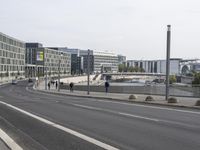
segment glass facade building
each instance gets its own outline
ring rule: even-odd
[[[47,71],[48,76],[57,76],[59,71],[59,63],[60,65],[60,72],[61,76],[65,75],[69,75],[71,72],[71,56],[69,53],[54,49],[46,48],[43,47],[42,44],[38,43],[26,43],[26,61],[27,63],[25,69],[26,67],[26,75],[27,77],[44,76],[46,72],[45,68]]]

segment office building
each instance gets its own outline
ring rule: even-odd
[[[121,55],[117,55],[118,59],[118,63],[121,64],[125,64],[126,62],[126,56]]]
[[[166,74],[166,60],[128,60],[127,63],[128,68],[129,66],[138,67],[144,69],[146,73],[159,73]],[[180,73],[180,63],[181,59],[177,58],[171,58],[170,61],[170,75],[179,75]]]
[[[57,76],[59,72],[59,67],[60,69],[60,75],[62,76],[66,76],[70,74],[71,74],[71,56],[69,53],[58,50],[47,48],[42,47],[42,44],[38,43],[26,43],[26,54],[27,58],[26,59],[27,63],[26,67],[27,77],[43,76],[47,73],[48,76]]]
[[[47,48],[58,50],[69,53],[70,55],[71,53],[71,73],[72,75],[76,74],[79,75],[84,73],[83,65],[84,63],[83,56],[81,55],[83,50],[70,48],[64,47],[49,47]]]
[[[25,46],[24,42],[21,41],[9,36],[4,34],[0,32],[0,81],[8,81],[14,79],[20,78],[24,78],[25,73],[24,69],[25,61]]]
[[[26,64],[25,69],[26,77],[34,77],[39,73],[37,72],[41,72],[38,74],[42,74],[43,70],[43,65],[37,65],[37,68],[36,66],[37,62],[36,60],[37,52],[38,48],[42,48],[44,46],[40,43],[25,43],[26,50],[25,57],[25,62]]]
[[[51,47],[49,48],[60,50],[64,52],[72,53],[71,54],[71,70],[72,74],[78,74],[87,73],[88,71],[88,59],[89,59],[89,67],[90,73],[94,73],[111,72],[117,72],[118,68],[118,56],[113,53],[107,52],[103,52],[91,50],[90,51],[89,58],[88,56],[88,50],[72,49],[73,48],[61,47]]]
[[[94,62],[94,71],[95,73],[110,72],[117,72],[118,70],[118,56],[115,54],[110,52],[94,51],[93,50]]]
[[[181,71],[180,69],[181,74],[186,75],[192,72],[200,72],[200,59],[184,59],[180,61],[180,65]]]

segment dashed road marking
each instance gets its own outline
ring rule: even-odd
[[[200,111],[184,110],[176,108],[169,108],[162,106],[161,107],[157,106],[152,106],[140,104],[136,104],[124,102],[115,101],[111,100],[113,101],[109,100],[103,100],[98,99],[98,100],[93,97],[89,98],[87,97],[88,99],[87,100],[96,102],[100,102],[109,103],[118,104],[132,106],[140,107],[149,108],[162,110],[173,111],[187,113],[194,114],[198,114],[199,116],[200,112]],[[64,96],[62,95],[56,95],[53,93],[46,93],[38,92],[45,95],[55,95],[53,96],[62,98]],[[26,90],[30,92],[33,92],[31,91],[27,88]],[[72,95],[66,95],[72,97],[74,96]],[[106,97],[104,98],[106,99]]]
[[[108,109],[99,108],[90,106],[83,105],[77,104],[72,104],[72,105],[83,108],[90,109],[91,110],[102,111],[115,114],[129,117],[141,119],[152,121],[158,122],[160,120],[153,118],[145,117],[143,116],[135,115],[127,113],[120,112],[108,110]]]

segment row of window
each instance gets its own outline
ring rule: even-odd
[[[19,53],[25,53],[25,49],[21,47],[18,47],[6,44],[0,42],[0,49],[14,52]]]
[[[61,51],[54,50],[50,49],[45,49],[45,53],[47,54],[51,54],[60,56],[61,52]],[[70,57],[70,54],[68,53],[64,53],[62,52],[63,57],[64,56],[66,56]]]
[[[14,40],[4,35],[3,36],[0,32],[0,41],[6,43],[7,43],[11,45],[13,45],[19,47],[23,47],[24,49],[25,45],[25,44],[21,42]]]
[[[24,60],[20,60],[7,58],[1,58],[0,56],[0,64],[7,64],[20,65],[25,65],[25,64]]]
[[[6,73],[0,73],[0,78],[9,77],[7,76],[11,77],[24,76],[24,73],[16,72],[18,73],[14,72],[10,72],[12,73],[4,72]]]
[[[19,71],[24,71],[24,66],[17,66],[9,65],[11,66],[7,65],[0,65],[0,72],[6,71],[4,72],[8,71],[6,72]]]
[[[24,54],[17,53],[7,52],[9,51],[0,50],[0,56],[11,58],[19,59],[23,59],[21,60],[25,59],[25,58]]]
[[[117,57],[105,56],[98,56],[94,55],[94,59],[98,59],[105,60],[103,59],[109,60],[107,59],[118,61],[118,58]]]

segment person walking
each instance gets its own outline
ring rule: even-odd
[[[57,90],[58,87],[58,83],[57,80],[55,84]]]
[[[70,87],[70,92],[73,92],[73,89],[74,85],[72,81],[69,85]]]
[[[108,93],[108,90],[109,86],[110,86],[108,81],[106,81],[105,84],[105,92]]]
[[[50,91],[50,82],[48,82],[48,88]]]

